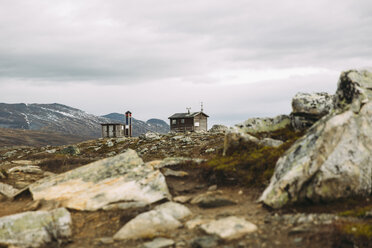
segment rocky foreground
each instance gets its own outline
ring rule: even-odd
[[[372,162],[370,155],[372,151],[372,112],[372,73],[365,71],[349,71],[342,74],[335,96],[324,93],[299,93],[293,98],[291,115],[283,115],[272,118],[252,118],[229,129],[223,126],[215,126],[207,133],[166,134],[148,133],[137,138],[102,139],[88,141],[71,146],[21,147],[0,147],[0,247],[244,247],[369,247],[372,242],[372,205],[371,201]]]

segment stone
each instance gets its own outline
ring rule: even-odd
[[[169,157],[162,160],[156,160],[148,162],[145,164],[157,169],[178,165],[184,164],[188,164],[192,163],[199,164],[205,161],[204,159],[195,158],[177,157]]]
[[[80,153],[80,151],[78,147],[74,145],[75,146],[68,146],[60,151],[62,152],[60,153],[64,154],[75,155],[79,155]]]
[[[182,226],[180,220],[181,220],[192,214],[187,207],[177,203],[169,202],[158,206],[153,210],[143,213],[137,216],[128,222],[114,235],[114,239],[119,240],[146,238],[154,237],[167,234],[172,231]]]
[[[163,175],[166,176],[181,177],[185,177],[189,175],[187,172],[183,171],[176,171],[168,168],[164,168],[162,171]]]
[[[108,147],[113,147],[114,145],[114,144],[111,140],[107,140],[106,145]]]
[[[176,196],[178,197],[174,197],[173,200],[175,202],[181,203],[185,203],[189,202],[192,198],[191,196]]]
[[[349,71],[341,74],[335,98],[335,110],[314,124],[304,137],[298,140],[277,162],[274,174],[271,179],[270,184],[258,200],[273,208],[279,208],[289,204],[306,201],[325,202],[352,196],[370,196],[372,187],[372,161],[370,157],[372,150],[372,100],[372,73],[364,71]]]
[[[142,248],[164,248],[169,247],[174,245],[176,243],[173,240],[164,238],[157,238],[151,241],[152,242],[147,242],[143,244]]]
[[[17,172],[20,172],[34,174],[42,174],[44,173],[40,168],[39,166],[31,165],[27,165],[25,166],[17,166],[10,169],[8,171],[9,174]]]
[[[236,205],[236,202],[220,195],[220,193],[218,192],[212,191],[214,192],[209,192],[202,194],[199,195],[193,198],[190,203],[193,204],[197,205],[202,208],[213,208],[225,206]]]
[[[333,96],[327,93],[324,92],[320,93],[311,93],[313,94],[305,93],[297,93],[292,100],[292,108],[291,119],[292,127],[297,130],[303,130],[313,125],[313,124],[324,116],[330,113],[333,109]]]
[[[210,149],[206,149],[205,152],[206,153],[211,153],[215,152],[215,149],[213,148],[208,148]]]
[[[225,240],[231,240],[240,238],[247,234],[257,231],[257,226],[252,223],[247,221],[243,218],[241,218],[234,216],[223,218],[218,220],[214,220],[208,223],[204,224],[200,226],[202,230],[209,234],[214,234]]]
[[[228,127],[224,125],[220,125],[214,124],[216,125],[213,125],[211,129],[208,130],[209,132],[214,133],[223,133],[227,131],[228,129]]]
[[[3,183],[0,182],[0,193],[4,195],[9,198],[13,198],[14,196],[18,194],[19,190],[10,185]]]
[[[116,210],[120,210],[137,209],[144,208],[149,205],[148,204],[141,202],[125,202],[121,203],[114,203],[107,205],[101,208],[104,210],[109,211]]]
[[[249,146],[259,144],[260,140],[253,136],[249,134],[242,132],[238,129],[237,128],[233,128],[228,130],[225,135],[224,142],[224,147],[223,154],[224,156],[233,154],[236,151],[241,150]]]
[[[281,146],[284,142],[283,141],[270,138],[265,138],[261,140],[260,141],[259,143],[264,146],[273,147],[277,147]]]
[[[235,127],[239,129],[240,132],[245,133],[249,133],[253,134],[263,132],[271,132],[285,128],[291,124],[291,119],[289,116],[285,115],[280,115],[273,118],[252,118],[247,120],[240,124],[235,125]]]
[[[50,211],[45,211],[25,212],[0,218],[0,244],[14,247],[55,247],[59,245],[59,243],[68,241],[72,234],[71,228],[72,224],[70,213],[64,208],[60,208]]]
[[[106,158],[75,169],[55,176],[43,179],[31,185],[30,190],[34,200],[41,199],[59,201],[62,206],[78,210],[83,210],[94,211],[102,208],[112,203],[123,202],[136,202],[150,204],[163,199],[170,199],[171,197],[164,177],[160,171],[154,169],[150,166],[144,164],[142,160],[135,151],[129,149],[125,152],[114,157]]]
[[[148,140],[157,140],[161,139],[160,135],[158,133],[152,132],[148,132],[146,133],[141,136],[140,137],[140,138]]]
[[[218,237],[214,236],[201,236],[203,237],[198,237],[192,240],[191,243],[191,247],[194,248],[211,248],[218,247],[218,241],[219,241]]]
[[[203,224],[209,223],[212,220],[208,219],[204,219],[199,217],[200,218],[197,218],[190,220],[185,223],[185,226],[190,230],[194,229],[194,228],[198,227]]]
[[[208,191],[216,191],[218,187],[217,185],[211,185],[208,189]]]
[[[51,154],[57,153],[55,152],[58,150],[54,149],[49,149],[51,150],[47,150],[44,152]]]

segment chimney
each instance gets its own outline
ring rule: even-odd
[[[189,108],[186,108],[188,112],[189,115],[190,113],[191,107],[187,107]]]
[[[128,110],[125,114],[125,136],[128,137],[132,137],[132,113],[129,111]]]

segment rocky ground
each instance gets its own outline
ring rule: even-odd
[[[137,138],[99,139],[68,146],[22,147],[0,147],[0,247],[179,247],[351,247],[372,247],[372,171],[370,155],[372,151],[372,72],[351,70],[341,74],[336,94],[332,96],[324,93],[312,94],[297,94],[292,101],[293,112],[289,116],[283,115],[272,118],[252,118],[229,129],[222,126],[216,126],[206,133],[167,134],[147,133]]]
[[[61,203],[42,200],[35,200],[29,190],[22,192],[18,191],[41,179],[70,171],[88,163],[117,155],[131,149],[135,150],[143,160],[156,166],[162,163],[158,160],[166,161],[165,166],[160,169],[164,176],[173,201],[187,207],[190,212],[180,220],[180,224],[164,232],[150,233],[138,238],[120,239],[113,239],[118,231],[136,217],[153,209],[167,201],[166,199],[133,207],[90,210],[77,210],[72,207],[68,210],[71,216],[72,233],[65,238],[55,238],[45,247],[219,247],[368,247],[371,237],[359,235],[360,229],[365,223],[370,224],[369,218],[371,213],[358,216],[344,211],[365,208],[371,210],[370,198],[348,200],[331,204],[298,206],[279,210],[272,210],[256,202],[268,182],[260,186],[248,186],[238,180],[216,180],[212,170],[208,166],[208,162],[221,155],[224,147],[224,133],[216,133],[159,135],[151,133],[139,138],[103,139],[80,143],[74,146],[65,146],[59,147],[47,146],[38,148],[30,147],[9,147],[0,149],[1,163],[1,182],[13,187],[15,196],[9,199],[4,195],[0,204],[0,217],[31,211],[36,213],[42,210],[47,211],[60,207]],[[142,230],[153,224],[152,223],[138,224]],[[253,224],[254,228],[243,228],[246,223]],[[230,226],[229,221],[237,222]],[[224,230],[221,235],[218,227]],[[144,216],[148,221],[152,218]],[[150,228],[154,230],[159,226]]]

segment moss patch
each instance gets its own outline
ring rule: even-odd
[[[213,173],[216,177],[217,183],[224,183],[231,181],[246,185],[259,186],[266,186],[273,174],[277,160],[285,153],[297,139],[303,135],[304,133],[296,132],[288,127],[269,133],[260,133],[255,135],[261,138],[268,137],[285,141],[286,142],[277,148],[264,146],[252,143],[244,147],[244,149],[239,149],[231,155],[227,156],[218,155],[207,162],[204,166],[209,177]]]
[[[340,216],[349,217],[355,217],[362,218],[366,217],[366,214],[367,212],[372,210],[372,205],[367,206],[363,207],[362,207],[351,210],[344,211],[339,213]]]

